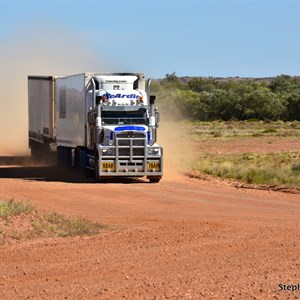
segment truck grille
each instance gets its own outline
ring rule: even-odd
[[[145,133],[128,131],[128,132],[117,133],[116,136],[116,156],[120,159],[127,159],[131,161],[138,159],[142,159],[145,157],[145,153],[147,141]]]
[[[116,137],[121,139],[122,138],[144,138],[145,136],[145,134],[140,132],[136,132],[128,131],[126,132],[118,133],[117,132]]]

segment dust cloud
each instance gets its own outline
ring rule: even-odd
[[[28,141],[28,132],[27,75],[65,75],[86,72],[110,72],[120,70],[120,66],[113,64],[101,53],[97,53],[87,37],[67,29],[59,25],[45,24],[46,21],[41,20],[39,26],[33,25],[27,25],[11,33],[9,37],[1,41],[0,58],[1,71],[0,78],[0,156],[23,156],[29,154]],[[165,175],[170,178],[175,177],[190,166],[192,154],[187,133],[174,121],[165,121],[170,119],[167,111],[163,111],[161,117],[162,121],[158,131],[158,142],[164,146],[164,165]]]
[[[168,114],[170,113],[165,109],[161,111],[161,123],[158,129],[158,143],[162,145],[164,149],[164,178],[172,180],[178,179],[184,175],[191,167],[196,158],[196,151],[191,138],[191,133],[189,132],[189,128],[182,123],[178,121],[178,118]]]
[[[20,29],[11,33],[9,37],[1,41],[0,58],[1,71],[0,78],[0,155],[24,155],[29,154],[28,143],[28,134],[27,75],[64,75],[88,72],[104,72],[115,71],[115,67],[101,54],[94,50],[93,46],[85,36],[71,31],[60,26],[51,24],[47,25],[42,19],[37,27],[37,24],[26,25]]]

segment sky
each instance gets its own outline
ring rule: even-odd
[[[270,77],[283,74],[300,76],[300,1],[268,1],[242,0],[238,1],[164,0],[104,0],[84,1],[76,0],[54,1],[0,0],[0,155],[4,153],[12,155],[28,153],[28,100],[27,75],[67,75],[88,72],[136,72],[145,73],[146,78],[163,78],[168,74],[175,72],[177,76],[250,77]]]
[[[131,1],[126,0],[70,1],[6,1],[0,0],[0,39],[2,60],[10,61],[12,68],[17,68],[16,61],[24,67],[24,61],[34,61],[28,67],[28,74],[33,72],[48,75],[48,72],[67,74],[71,72],[102,71],[125,71],[144,72],[147,77],[162,78],[168,73],[176,72],[177,76],[202,76],[225,77],[229,76],[252,77],[268,77],[282,74],[300,75],[300,17],[300,1],[227,1],[173,0]]]

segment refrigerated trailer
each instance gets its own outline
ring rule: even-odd
[[[92,173],[97,181],[107,177],[141,177],[145,176],[152,182],[159,182],[163,174],[163,148],[157,142],[157,129],[159,125],[159,113],[155,103],[155,96],[150,96],[150,79],[146,80],[143,73],[84,73],[70,76],[28,76],[29,122],[29,146],[33,157],[46,159],[54,154],[57,160],[58,166],[70,166],[78,170],[83,174]]]

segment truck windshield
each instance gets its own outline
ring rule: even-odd
[[[143,125],[147,125],[148,121],[146,111],[145,109],[140,109],[137,111],[103,111],[102,114],[102,125],[138,125],[136,124]]]

